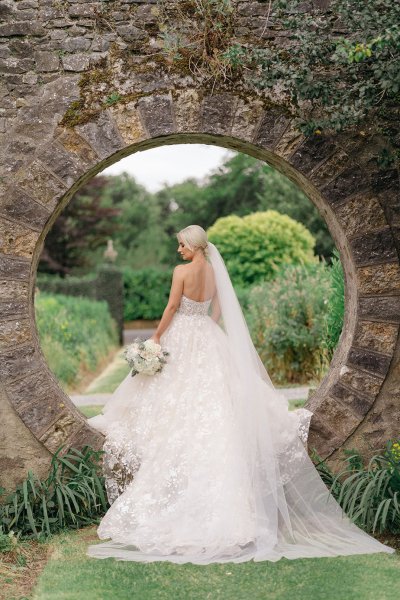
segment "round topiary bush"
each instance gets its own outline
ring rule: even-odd
[[[306,227],[288,216],[273,210],[268,210],[264,212],[257,212],[241,217],[233,215],[217,219],[213,225],[207,230],[209,240],[217,246],[225,261],[233,283],[238,286],[251,285],[258,282],[273,279],[276,274],[280,270],[282,265],[295,264],[309,264],[317,260],[314,254],[315,239]]]

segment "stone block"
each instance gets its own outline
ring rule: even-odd
[[[365,295],[370,294],[387,294],[396,293],[400,294],[400,265],[396,262],[390,263],[360,267],[356,269],[357,279],[360,293]]]
[[[329,158],[315,168],[309,175],[309,177],[312,182],[317,188],[321,188],[331,180],[348,165],[350,159],[348,153],[341,149],[339,149]]]
[[[291,121],[277,109],[271,108],[265,111],[254,139],[254,143],[264,148],[272,149],[280,140]]]
[[[354,238],[350,241],[350,245],[356,265],[364,265],[374,263],[380,263],[398,259],[391,229],[388,227],[381,231],[368,234],[366,233],[360,237]]]
[[[17,75],[26,73],[34,68],[34,61],[30,58],[21,58],[12,57],[5,59],[0,59],[0,69],[3,74]],[[13,83],[18,83],[22,82],[22,79],[18,77],[12,77],[8,80]]]
[[[56,138],[58,143],[69,153],[75,156],[77,161],[82,162],[88,168],[97,163],[98,159],[97,155],[87,141],[77,134],[74,130],[66,128],[59,127],[56,132]]]
[[[343,228],[346,235],[349,237],[360,235],[365,232],[369,232],[382,229],[387,225],[385,215],[376,196],[370,192],[366,192],[351,199],[346,202],[335,207],[335,214]]]
[[[11,403],[24,422],[31,430],[34,435],[39,436],[45,432],[64,410],[63,395],[54,382],[44,373],[37,371],[17,380],[9,382],[7,386],[8,395]]]
[[[241,98],[238,98],[236,104],[231,131],[231,135],[242,140],[252,141],[254,137],[256,128],[257,128],[263,113],[263,104],[261,100],[253,100],[249,98],[249,102]]]
[[[175,132],[175,126],[172,111],[172,105],[170,95],[158,95],[156,96],[150,96],[141,98],[138,103],[138,106],[144,127],[150,136],[154,137],[167,135]]]
[[[359,318],[364,319],[371,319],[379,321],[387,321],[395,323],[400,323],[400,296],[389,296],[387,297],[361,297],[358,299],[359,309]]]
[[[71,3],[70,1],[68,11],[70,17],[92,17],[95,15],[95,11],[102,7],[102,2],[86,3]]]
[[[353,367],[345,365],[340,370],[340,375],[339,382],[344,384],[346,387],[350,387],[359,392],[364,396],[368,396],[372,398],[375,398],[381,389],[383,382],[382,378],[366,372],[357,370]]]
[[[42,358],[36,347],[30,344],[24,346],[20,346],[6,350],[0,354],[0,378],[3,383],[25,376],[34,371],[38,371],[42,365]]]
[[[334,154],[336,150],[336,146],[333,138],[320,135],[314,135],[306,139],[294,153],[290,158],[289,161],[292,165],[294,167],[304,174],[307,174]]]
[[[274,153],[288,161],[290,158],[305,140],[305,136],[300,132],[296,129],[294,125],[290,124],[284,133],[275,146]]]
[[[14,256],[19,256],[28,258],[32,257],[34,249],[39,237],[40,233],[35,230],[29,229],[12,221],[0,218],[0,252],[4,255],[10,254]]]
[[[30,261],[13,257],[10,257],[0,254],[0,279],[14,279],[18,280],[22,279],[27,281],[29,279],[30,271]]]
[[[369,396],[364,396],[352,390],[350,390],[340,383],[336,383],[329,391],[331,397],[339,400],[341,404],[350,410],[353,415],[359,419],[363,417],[371,408],[376,398]]]
[[[318,407],[319,413],[324,415],[324,421],[328,428],[336,433],[337,438],[343,441],[352,433],[359,423],[359,417],[354,414],[352,410],[344,405],[341,401],[334,397],[327,396],[323,398]]]
[[[13,22],[7,23],[0,25],[0,37],[4,37],[23,36],[27,35],[32,36],[42,36],[46,35],[46,31],[43,26],[42,23],[34,21],[17,21]]]
[[[5,299],[4,302],[1,298],[0,305],[0,312],[1,318],[6,319],[13,317],[24,317],[28,316],[27,302],[19,299]]]
[[[75,52],[80,52],[88,50],[91,45],[91,40],[86,37],[82,36],[78,36],[74,37],[69,37],[64,41],[63,45],[63,49],[68,52],[74,53]]]
[[[334,207],[357,193],[368,189],[369,181],[366,173],[358,166],[354,166],[344,170],[333,180],[326,185],[321,191],[323,195],[331,206]]]
[[[69,55],[64,55],[62,58],[62,66],[65,71],[80,72],[85,71],[89,68],[90,62],[90,57],[86,54],[71,54]]]
[[[394,350],[396,343],[399,329],[398,325],[387,323],[358,320],[353,339],[353,344],[360,348],[365,348],[377,352],[391,356]]]
[[[391,361],[391,357],[375,353],[374,352],[353,346],[349,350],[346,363],[380,376],[385,377],[388,371]]]
[[[53,142],[42,149],[38,158],[41,162],[43,164],[69,187],[73,185],[86,170],[86,166],[74,156],[70,154],[67,150],[56,142]]]
[[[51,51],[39,51],[34,53],[34,57],[36,65],[36,70],[40,72],[50,72],[57,71],[59,67],[59,56],[55,53]]]
[[[19,171],[16,175],[16,184],[22,189],[31,197],[41,204],[51,209],[57,205],[60,198],[66,191],[66,186],[58,179],[46,170],[39,161],[35,161],[26,168]]]
[[[340,447],[343,440],[339,437],[335,431],[329,427],[325,419],[319,411],[318,414],[313,414],[310,424],[307,446],[310,452],[315,448],[320,456],[324,458],[333,452],[336,448]]]
[[[107,110],[101,113],[97,120],[93,121],[77,126],[76,130],[83,138],[87,140],[100,158],[106,158],[113,154],[125,146],[125,144],[113,120],[110,112]]]
[[[147,137],[140,118],[140,114],[136,106],[136,102],[131,102],[126,104],[120,104],[110,107],[110,111],[121,135],[126,145],[129,145],[143,140]]]
[[[15,186],[4,190],[0,195],[0,214],[25,224],[34,229],[41,230],[49,218],[50,214],[48,210],[40,204],[31,199],[24,191],[20,190]]]
[[[138,40],[143,40],[149,37],[145,31],[131,24],[124,24],[116,26],[116,30],[119,36],[127,43],[134,42]]]
[[[69,438],[68,443],[72,448],[82,449],[86,445],[90,446],[96,450],[101,450],[104,442],[104,436],[98,431],[93,429],[86,424]]]
[[[222,135],[231,135],[233,116],[234,116],[237,104],[237,98],[231,94],[225,93],[220,93],[209,96],[206,96],[203,100],[201,111],[201,128],[203,132],[211,134]]]
[[[177,131],[185,133],[190,132],[196,132],[200,130],[201,118],[201,105],[202,99],[198,91],[190,88],[189,89],[181,90],[173,92],[173,110],[175,117]]]
[[[72,412],[68,411],[64,411],[60,416],[40,438],[48,450],[55,452],[60,446],[65,444],[69,438],[82,428],[84,424],[84,422]]]
[[[0,352],[10,346],[25,343],[31,340],[31,330],[30,321],[27,319],[13,319],[15,320],[0,321]]]
[[[27,302],[28,296],[28,284],[26,281],[0,280],[0,297],[2,302],[9,300],[26,303]]]

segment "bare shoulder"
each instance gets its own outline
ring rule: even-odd
[[[173,276],[176,276],[180,277],[184,275],[185,269],[187,265],[176,265],[174,268],[173,272]]]

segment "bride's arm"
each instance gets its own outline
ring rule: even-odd
[[[183,269],[185,265],[179,265],[174,268],[170,293],[168,302],[165,308],[161,319],[156,331],[151,338],[157,343],[160,343],[160,337],[168,327],[179,305],[183,291]]]

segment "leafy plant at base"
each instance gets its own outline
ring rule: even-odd
[[[76,528],[96,522],[106,511],[108,507],[104,485],[104,479],[100,472],[100,458],[104,451],[97,451],[89,446],[84,446],[82,450],[72,448],[64,455],[60,457],[61,447],[56,451],[52,458],[48,477],[42,481],[33,472],[29,471],[28,476],[0,505],[0,525],[5,533],[16,532],[23,536],[39,538],[48,536],[57,531],[64,528]]]
[[[332,494],[349,518],[358,526],[368,532],[383,531],[394,533],[400,533],[400,440],[389,440],[382,452],[373,455],[365,468],[358,452],[352,451],[344,460],[347,464],[337,475],[333,474],[322,459],[314,452],[313,460],[318,459],[315,464],[323,480],[330,489]]]

